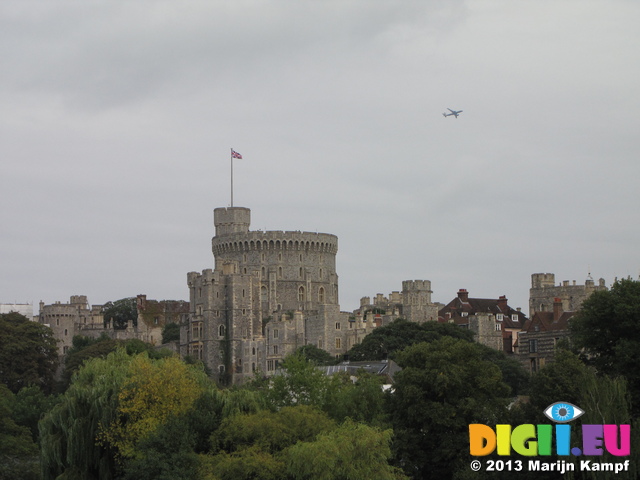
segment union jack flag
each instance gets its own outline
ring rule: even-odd
[[[242,155],[234,150],[232,148],[231,152],[232,158],[242,159]]]

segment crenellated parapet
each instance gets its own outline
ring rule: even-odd
[[[337,236],[331,234],[294,231],[251,231],[240,234],[229,234],[219,237],[212,237],[212,248],[214,255],[224,255],[225,253],[276,250],[292,252],[303,251],[325,253],[336,255],[338,248],[338,241]]]

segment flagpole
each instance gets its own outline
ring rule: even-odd
[[[231,166],[231,207],[233,207],[233,149],[231,148],[230,156]]]

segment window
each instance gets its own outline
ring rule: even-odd
[[[225,336],[225,327],[224,325],[220,325],[218,334],[221,338]]]
[[[318,348],[323,348],[323,343],[322,339],[319,339],[318,342]]]
[[[303,269],[304,268],[300,267],[299,272],[299,277],[302,278],[303,278]]]
[[[537,372],[538,368],[536,367],[538,366],[537,361],[539,359],[535,358],[532,358],[530,362],[530,371],[533,373]]]
[[[497,314],[496,317],[497,321],[503,321],[503,314],[499,313],[501,314]]]
[[[279,346],[275,345],[273,347],[273,354],[276,355],[278,354],[278,347]]]
[[[325,292],[323,287],[320,287],[319,291],[318,298],[319,303],[324,303],[325,301]]]
[[[272,360],[268,360],[267,363],[267,370],[269,371],[273,371],[274,369],[274,361]]]
[[[500,323],[496,323],[495,326],[495,330],[497,331],[501,331],[501,325]]]
[[[341,347],[341,340],[340,338],[336,338],[335,341],[335,347],[336,349],[340,349]]]
[[[256,351],[255,347],[252,347],[252,355],[256,356],[254,355],[256,355]]]
[[[512,321],[517,322],[518,320],[518,315],[516,314],[512,314]]]
[[[281,278],[282,278],[283,274],[283,270],[282,267],[278,267],[278,277]]]
[[[298,290],[298,301],[300,302],[304,302],[305,300],[305,290],[303,286],[300,286]]]
[[[223,365],[219,365],[219,372],[220,374],[224,374],[225,370],[225,366]]]
[[[335,326],[336,330],[340,330],[341,329],[341,325],[340,322],[336,322]]]
[[[267,302],[268,300],[268,293],[267,288],[266,286],[262,286],[261,289],[261,302]]]
[[[273,337],[274,339],[279,338],[279,333],[278,329],[274,329],[273,332]]]
[[[538,346],[537,339],[532,339],[534,340],[529,340],[529,352],[532,353],[537,353],[538,349]]]

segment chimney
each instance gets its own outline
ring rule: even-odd
[[[506,314],[508,310],[508,306],[507,303],[508,301],[505,295],[501,295],[503,296],[500,296],[497,302],[497,305],[502,313]]]
[[[562,300],[559,298],[554,298],[553,313],[553,321],[556,322],[558,321],[563,312]]]
[[[458,298],[461,302],[466,303],[468,303],[468,291],[465,289],[459,289],[458,294]]]

